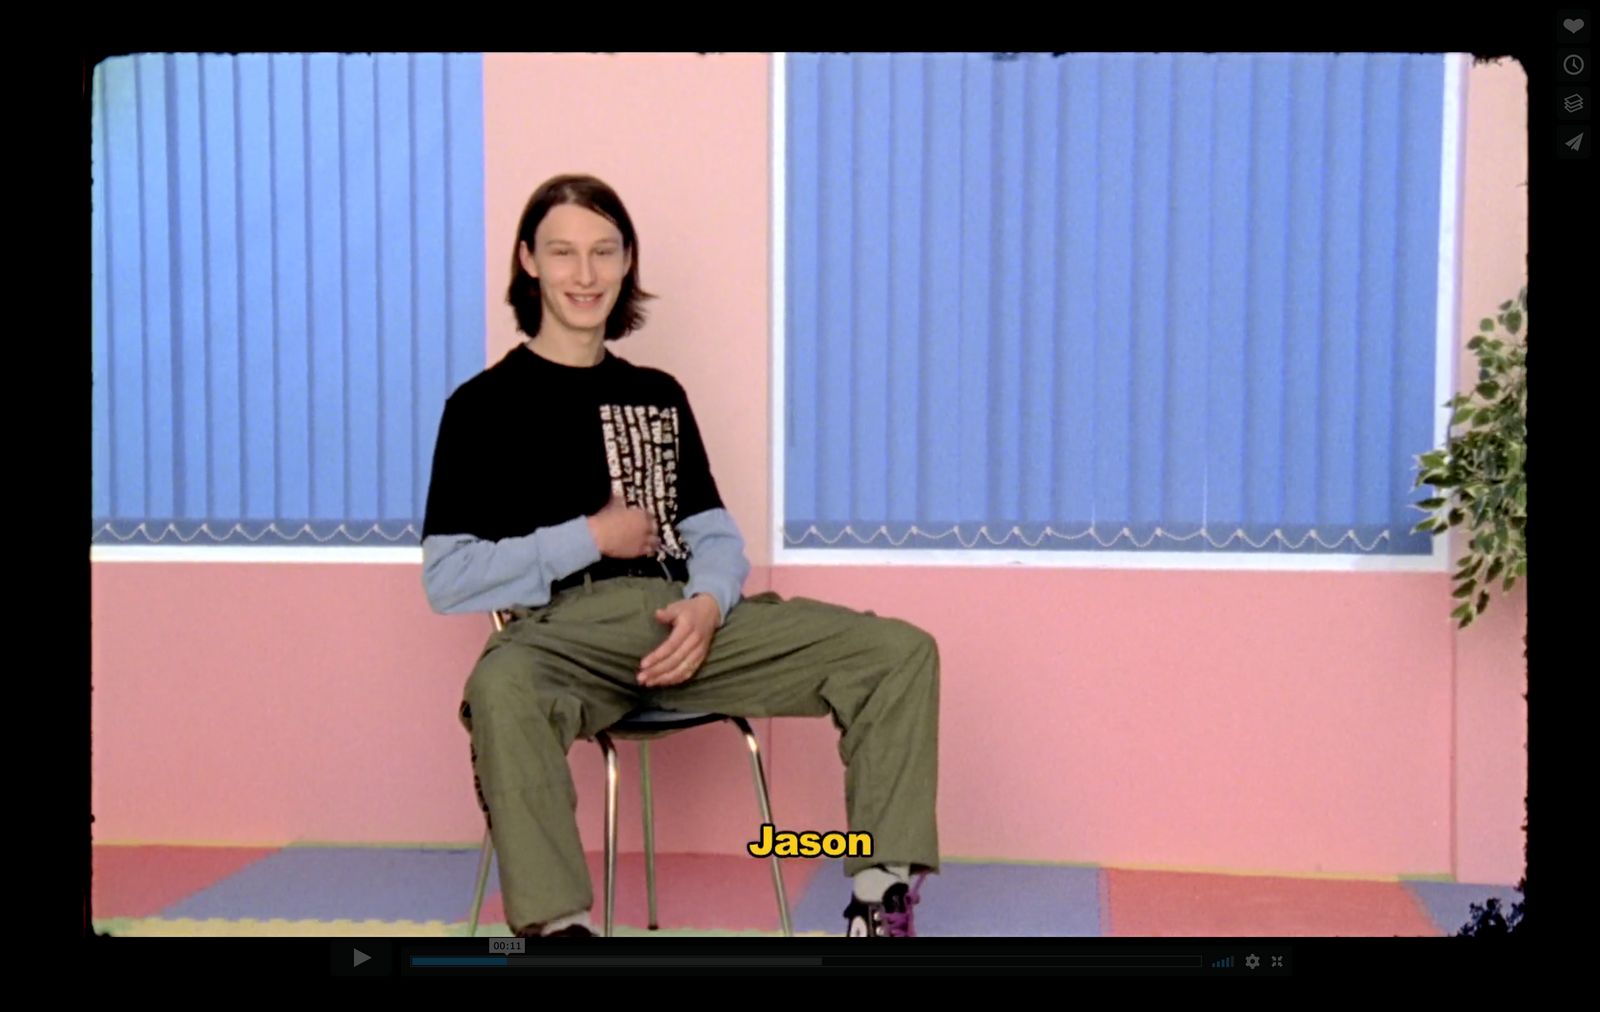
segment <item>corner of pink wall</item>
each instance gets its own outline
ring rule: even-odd
[[[1528,678],[1522,640],[1527,624],[1526,584],[1498,597],[1476,623],[1454,634],[1455,721],[1452,789],[1454,874],[1461,881],[1515,883],[1525,869],[1522,832],[1527,784],[1527,707],[1523,696]],[[1497,306],[1527,283],[1528,75],[1519,61],[1472,64],[1466,76],[1461,284],[1457,382],[1462,390],[1476,384],[1476,358],[1465,346],[1479,318],[1494,315]],[[1452,562],[1459,549],[1459,539],[1452,537]]]

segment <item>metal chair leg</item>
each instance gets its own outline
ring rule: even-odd
[[[473,902],[470,915],[469,936],[476,936],[489,871],[493,855],[492,833],[486,830],[482,847]]]
[[[750,754],[752,769],[762,821],[769,824],[773,822],[767,783],[760,757],[758,741],[748,722],[743,717],[731,717],[733,721],[744,736]],[[793,937],[793,929],[782,875],[780,859],[774,854],[771,858],[771,867],[782,927],[785,936]]]
[[[616,750],[609,736],[603,733],[596,734],[596,740],[603,752],[606,766],[605,847],[605,896],[604,937],[613,936],[616,886],[618,793],[619,769]]]
[[[658,930],[654,833],[653,820],[653,792],[651,776],[649,741],[640,740],[639,746],[643,823],[648,903],[648,930]]]

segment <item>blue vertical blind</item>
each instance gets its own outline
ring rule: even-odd
[[[93,81],[92,200],[93,433],[92,542],[115,544],[416,544],[426,493],[433,439],[446,395],[483,365],[484,284],[482,71],[478,55],[156,55],[115,58],[97,67]]]
[[[1428,554],[1429,535],[1411,535],[1414,460],[1434,439],[1444,57],[1401,55],[939,55],[790,55],[786,63],[784,544],[793,547]]]

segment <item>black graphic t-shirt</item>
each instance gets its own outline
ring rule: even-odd
[[[601,510],[615,492],[657,519],[664,558],[685,559],[689,550],[676,526],[680,519],[723,506],[688,400],[679,382],[662,370],[635,365],[606,351],[603,361],[592,367],[568,366],[548,360],[521,343],[494,365],[459,387],[447,401],[437,441],[422,536],[462,534],[493,541],[519,536]]]

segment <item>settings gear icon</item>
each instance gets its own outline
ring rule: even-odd
[[[1245,964],[1246,962],[1247,967],[1253,970],[1259,967],[1261,960],[1257,955],[1252,953],[1246,957]]]

